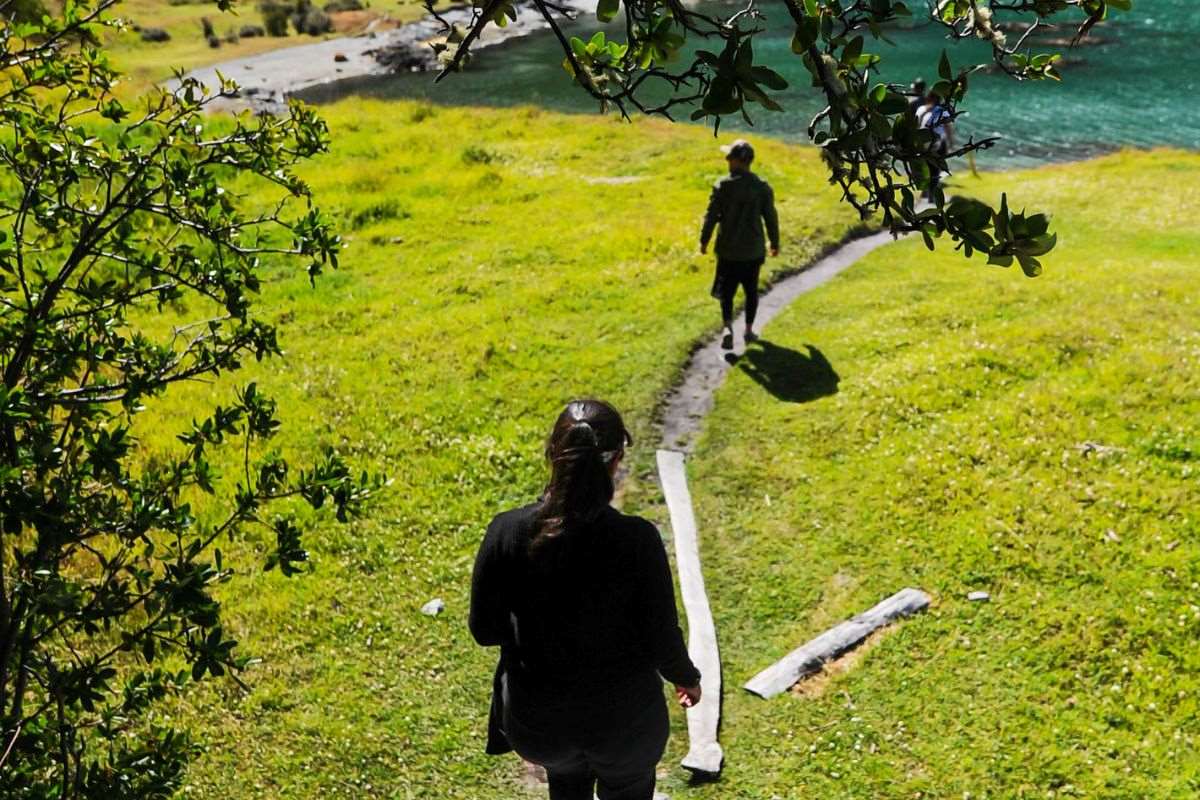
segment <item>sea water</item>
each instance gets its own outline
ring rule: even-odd
[[[1133,12],[1117,12],[1091,33],[1092,44],[1071,49],[1064,45],[1038,47],[1035,52],[1060,52],[1063,56],[1062,81],[1019,82],[995,72],[974,74],[959,124],[960,138],[1000,137],[998,144],[978,157],[980,168],[1009,168],[1091,156],[1126,146],[1200,148],[1200,0],[1136,0]],[[568,112],[596,112],[596,103],[573,84],[561,66],[562,54],[553,35],[541,33],[477,52],[470,69],[435,83],[431,72],[349,80],[305,92],[304,99],[319,103],[352,94],[389,98],[422,99],[445,104],[506,106],[531,104]],[[824,104],[798,58],[789,49],[792,26],[781,2],[762,3],[762,33],[755,41],[756,62],[776,68],[791,84],[776,96],[785,111],[770,112],[752,105],[753,129],[739,118],[728,118],[722,129],[759,132],[805,142],[808,121]],[[955,65],[987,63],[991,50],[979,41],[952,42],[940,27],[918,18],[887,30],[895,45],[868,39],[867,50],[883,56],[881,80],[906,84],[918,76],[936,80],[936,64],[944,47]],[[1054,36],[1069,39],[1082,14],[1066,14]],[[581,20],[568,28],[568,34],[586,36],[600,27],[594,20]],[[706,3],[701,9],[719,13],[732,7]],[[918,13],[925,5],[917,0],[910,4]],[[610,26],[610,34],[620,36],[620,30]]]

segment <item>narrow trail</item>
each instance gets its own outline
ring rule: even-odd
[[[704,583],[696,523],[683,462],[714,402],[715,392],[736,360],[719,346],[724,332],[718,332],[694,351],[685,368],[682,381],[666,398],[661,415],[662,442],[656,456],[660,485],[670,514],[674,559],[689,630],[688,654],[701,670],[703,692],[707,701],[687,710],[689,749],[681,764],[695,774],[710,780],[719,776],[724,764],[724,751],[719,742],[723,679],[718,638]],[[761,297],[756,322],[760,330],[801,294],[821,286],[871,252],[895,240],[891,233],[885,231],[847,242],[814,263],[810,268],[782,279]],[[735,331],[744,329],[744,312],[734,321]]]
[[[685,368],[681,382],[667,396],[658,421],[661,428],[661,448],[689,453],[706,415],[712,409],[715,393],[733,364],[724,357],[730,352],[720,349],[722,333],[718,331],[692,354]],[[847,242],[820,259],[809,268],[780,280],[761,296],[756,321],[756,329],[761,332],[768,323],[799,296],[824,284],[871,252],[896,240],[885,231]],[[744,323],[744,312],[735,319],[734,327],[739,342]]]

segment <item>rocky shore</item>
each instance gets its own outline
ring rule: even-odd
[[[218,86],[217,73],[236,81],[240,87],[239,96],[223,103],[227,107],[248,107],[260,112],[274,113],[285,107],[288,97],[298,91],[350,78],[435,69],[438,61],[430,45],[444,37],[443,23],[432,17],[389,30],[369,31],[357,36],[335,38],[227,61],[191,71],[188,75],[211,87]],[[531,5],[520,3],[516,19],[503,28],[489,25],[472,49],[487,47],[547,29],[547,23]],[[460,6],[440,14],[450,24],[469,25],[472,13],[471,6]],[[566,0],[560,4],[582,14],[594,13],[597,0]]]

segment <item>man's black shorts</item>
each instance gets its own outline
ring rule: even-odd
[[[765,259],[761,258],[747,261],[741,260],[731,260],[718,257],[714,279],[711,291],[711,296],[720,300],[727,292],[730,297],[735,293],[738,286],[757,288],[760,271]],[[743,288],[748,293],[753,289]]]

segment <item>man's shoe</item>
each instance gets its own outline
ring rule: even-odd
[[[733,334],[731,333],[726,333],[722,339],[721,344],[721,348],[724,350],[732,350],[734,345]]]
[[[751,330],[746,330],[744,337],[744,341],[748,344],[755,342],[759,340],[759,336]]]

